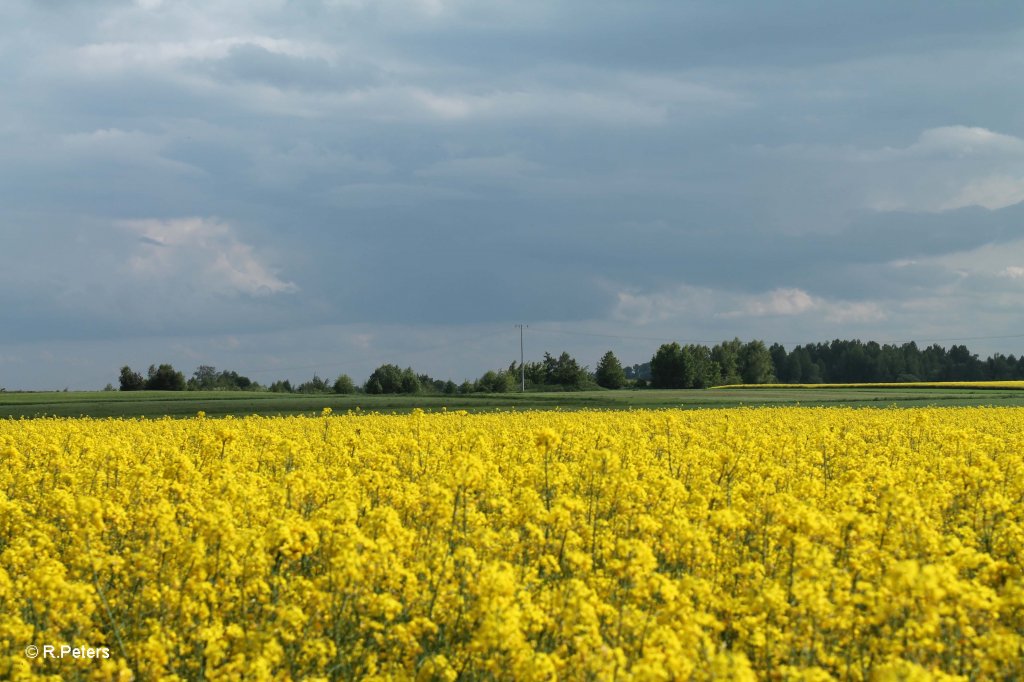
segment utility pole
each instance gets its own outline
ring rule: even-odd
[[[521,369],[521,388],[522,392],[525,392],[525,370],[523,346],[523,333],[524,327],[528,327],[529,325],[517,324],[514,326],[520,328],[520,340],[521,362],[520,361]]]

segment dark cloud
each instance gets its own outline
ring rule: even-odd
[[[1024,95],[1016,81],[1024,8],[990,4],[590,2],[586,3],[322,2],[39,2],[21,0],[0,7],[0,84],[11,96],[0,111],[0,280],[11,303],[0,312],[0,376],[5,345],[90,340],[89,352],[131,338],[166,339],[251,335],[250,355],[302,353],[304,331],[326,324],[355,326],[381,346],[385,329],[428,329],[441,346],[467,329],[529,320],[611,334],[638,327],[655,336],[688,327],[688,337],[789,334],[817,337],[954,333],[956,324],[994,335],[1017,318],[1024,253],[1016,260],[1024,211]],[[473,375],[486,354],[454,369]]]
[[[322,57],[308,56],[295,56],[273,52],[257,44],[240,44],[232,47],[227,55],[222,59],[198,61],[195,65],[197,71],[207,73],[216,78],[261,83],[285,90],[297,89],[308,90],[345,91],[372,86],[381,82],[381,76],[376,68],[349,58],[341,59],[339,64],[333,65]]]

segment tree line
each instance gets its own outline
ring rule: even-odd
[[[331,382],[318,376],[293,386],[289,380],[277,380],[265,386],[237,373],[202,364],[189,378],[169,364],[150,365],[146,377],[126,366],[120,370],[119,390],[250,390],[289,393],[443,394],[500,393],[518,390],[551,391],[634,388],[701,388],[729,384],[800,383],[836,383],[1012,380],[1024,379],[1024,357],[997,353],[983,360],[962,344],[945,348],[937,343],[921,349],[914,341],[899,345],[856,340],[840,340],[796,346],[788,351],[778,342],[767,347],[761,339],[744,342],[737,338],[714,345],[667,343],[660,346],[648,362],[624,367],[610,349],[600,358],[592,371],[565,351],[557,356],[545,353],[542,360],[519,364],[514,361],[506,368],[487,371],[478,379],[457,384],[451,380],[437,379],[394,364],[384,364],[374,370],[362,386],[343,373]]]
[[[636,384],[657,387],[698,388],[703,386],[744,383],[836,383],[1024,380],[1024,357],[997,353],[983,360],[964,345],[954,345],[947,348],[935,343],[922,349],[914,342],[899,344],[880,344],[874,341],[840,340],[796,346],[788,351],[778,342],[766,348],[761,340],[743,343],[736,339],[710,348],[699,345],[664,344],[649,362],[625,368],[627,378]]]

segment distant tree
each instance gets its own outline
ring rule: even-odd
[[[418,376],[413,371],[411,368],[402,369],[400,384],[400,392],[402,393],[411,394],[420,392],[422,385]]]
[[[545,353],[543,362],[544,376],[544,383],[548,385],[559,386],[570,389],[580,389],[588,382],[588,375],[585,367],[581,367],[575,359],[566,352],[562,352],[558,358],[554,358],[549,353]]]
[[[181,391],[186,389],[186,381],[183,373],[175,370],[171,364],[160,364],[159,366],[151,365],[148,371],[148,377],[145,384],[146,389],[151,390],[174,391]]]
[[[142,375],[134,371],[128,366],[123,366],[120,371],[120,375],[119,379],[121,391],[130,391],[143,390],[146,386],[146,382]]]
[[[784,365],[780,366],[775,365],[776,377],[779,381],[789,383],[822,383],[824,374],[824,362],[816,358],[821,351],[820,347],[815,345],[801,346],[797,345],[787,355]]]
[[[330,391],[330,388],[325,380],[320,377],[315,373],[313,377],[310,381],[304,382],[296,389],[298,393],[313,394],[326,393]]]
[[[683,353],[686,381],[685,388],[705,388],[720,384],[722,371],[719,364],[713,359],[711,349],[701,344],[689,344],[683,347]]]
[[[384,364],[375,369],[367,380],[365,387],[366,392],[372,394],[389,394],[400,393],[402,389],[402,370],[397,365],[389,364]]]
[[[777,378],[781,381],[789,383],[808,383],[803,380],[804,373],[803,368],[811,363],[810,356],[807,350],[797,345],[787,356],[784,365],[776,365]]]
[[[346,374],[342,374],[338,376],[333,385],[333,389],[336,394],[352,394],[356,392],[355,386],[351,378]]]
[[[740,368],[740,352],[743,344],[737,337],[730,341],[724,341],[714,346],[711,351],[711,357],[719,366],[719,378],[716,383],[727,385],[742,383]]]
[[[217,372],[215,367],[208,365],[200,365],[194,372],[188,383],[189,390],[211,390],[217,387]]]
[[[218,372],[215,367],[208,365],[201,365],[195,371],[187,383],[188,390],[245,390],[259,388],[259,384],[244,376],[240,375],[235,371],[226,370]]]
[[[970,381],[982,379],[984,373],[984,366],[977,355],[971,353],[965,345],[954,345],[948,350],[945,375],[948,380],[959,381]]]
[[[392,364],[384,364],[373,371],[364,386],[366,393],[375,394],[418,393],[422,387],[419,378],[411,368],[402,369]],[[432,381],[427,377],[432,386]]]
[[[215,387],[230,390],[245,390],[251,388],[258,388],[257,384],[247,377],[240,375],[234,371],[222,371],[216,378]]]
[[[419,384],[419,392],[440,394],[444,392],[446,381],[441,379],[436,379],[425,373],[416,374]]]
[[[109,392],[114,391],[116,390],[114,386],[110,383],[107,383],[103,389],[104,392]],[[0,388],[0,392],[4,389]]]
[[[521,370],[523,369],[517,362],[513,360],[506,371],[506,373],[515,378],[521,377]]]
[[[987,378],[994,380],[1011,380],[1015,378],[1016,360],[1012,354],[1008,357],[1000,353],[996,353],[990,356],[986,362],[986,366]]]
[[[511,388],[513,384],[512,379],[508,373],[504,371],[487,371],[484,375],[477,380],[475,388],[478,392],[495,393],[501,393],[508,392]]]
[[[627,379],[635,381],[642,380],[649,382],[651,378],[650,363],[646,362],[641,364],[635,364],[629,367],[624,367],[624,372]]]
[[[743,345],[740,354],[740,373],[744,383],[749,384],[772,383],[775,379],[771,356],[763,341],[755,340]]]
[[[446,380],[442,389],[443,393],[447,395],[452,395],[456,394],[458,390],[458,386],[451,380]]]
[[[940,344],[933,344],[922,350],[920,356],[921,371],[917,373],[924,381],[939,381],[946,378],[946,351]]]
[[[289,380],[276,380],[269,387],[269,391],[277,393],[293,393],[293,388]]]
[[[595,378],[598,385],[610,389],[618,389],[625,385],[626,381],[626,377],[620,362],[611,350],[602,356],[597,365],[595,371]]]
[[[902,357],[905,375],[914,376],[916,381],[921,372],[921,354],[920,350],[915,342],[911,341],[903,345],[899,348],[900,354]]]
[[[784,347],[778,343],[773,343],[768,350],[772,360],[772,364],[775,370],[775,374],[778,381],[783,382],[787,380],[783,376],[786,367],[788,362],[788,355]]]
[[[660,345],[650,362],[651,376],[651,383],[654,388],[683,388],[685,384],[684,367],[685,362],[683,357],[682,348],[677,342]]]
[[[525,377],[525,382],[528,387],[535,387],[547,384],[547,377],[545,364],[540,362],[526,362],[523,366],[519,368],[520,378]],[[549,357],[546,353],[545,358]]]

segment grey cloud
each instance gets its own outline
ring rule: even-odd
[[[693,294],[710,305],[668,321],[647,315],[651,335],[736,336],[938,333],[961,317],[984,332],[1005,327],[1021,280],[997,274],[1024,262],[992,259],[984,247],[1007,250],[1021,233],[1024,162],[1019,36],[1024,9],[1002,5],[919,6],[884,3],[515,3],[334,1],[299,3],[229,1],[34,3],[23,0],[0,7],[5,26],[17,27],[0,35],[0,86],[16,94],[0,111],[0,264],[5,291],[14,302],[0,313],[3,344],[90,338],[90,353],[112,338],[242,335],[288,337],[270,355],[304,340],[288,331],[329,323],[357,325],[384,345],[388,329],[464,328],[526,320],[615,333],[631,322],[615,317],[623,291],[644,305],[685,311]],[[232,230],[217,243],[236,260],[219,261],[212,247],[169,245],[161,234],[124,232],[124,221],[171,225],[194,216]]]
[[[248,43],[233,46],[223,59],[198,61],[194,66],[197,70],[218,78],[262,83],[285,90],[293,89],[343,91],[376,85],[382,82],[380,70],[372,65],[359,63],[346,56],[339,58],[340,64],[332,65],[326,58],[314,56],[294,56],[271,51],[259,45]]]

